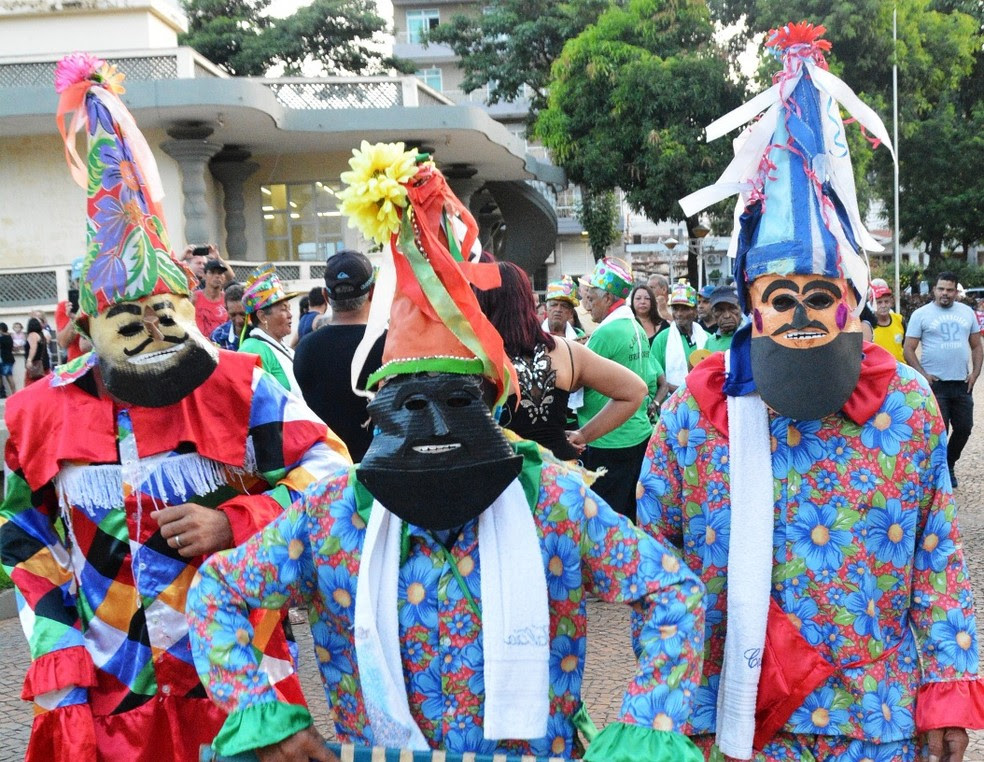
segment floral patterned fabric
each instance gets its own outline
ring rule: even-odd
[[[638,670],[624,697],[620,720],[663,730],[679,729],[686,720],[697,677],[703,625],[700,584],[671,551],[632,526],[586,487],[579,472],[550,463],[521,475],[528,497],[536,496],[534,516],[541,542],[550,609],[550,713],[547,736],[533,741],[486,741],[483,736],[483,655],[481,622],[460,587],[441,547],[429,533],[410,526],[398,583],[399,633],[410,711],[432,747],[458,751],[533,753],[544,755],[581,756],[571,719],[581,706],[581,684],[586,656],[586,595],[590,592],[609,602],[634,602],[642,617],[635,636],[642,647]],[[213,556],[201,569],[201,578],[189,597],[193,652],[202,679],[212,697],[231,713],[225,729],[244,728],[251,711],[278,698],[258,676],[256,651],[249,644],[248,607],[308,606],[318,662],[340,739],[345,742],[374,743],[361,693],[352,629],[357,576],[371,497],[356,480],[357,469],[311,488],[287,513],[239,548]],[[481,606],[477,519],[467,524],[448,552],[474,600]]]
[[[839,669],[794,712],[785,728],[788,733],[843,736],[878,743],[909,740],[916,734],[916,693],[921,713],[933,702],[933,684],[966,681],[977,693],[977,637],[972,593],[963,557],[946,462],[946,438],[934,399],[922,377],[900,363],[876,414],[859,425],[841,412],[817,421],[795,421],[770,412],[775,509],[772,593],[809,643]],[[699,572],[708,589],[704,672],[685,731],[691,734],[713,733],[727,614],[726,584],[730,520],[728,438],[712,423],[690,391],[684,388],[667,403],[648,449],[640,478],[639,524],[655,537],[682,547],[686,564]],[[929,713],[943,717],[942,706]]]

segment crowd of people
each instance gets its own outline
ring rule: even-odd
[[[903,323],[891,311],[885,284],[870,285],[860,245],[877,245],[860,224],[849,160],[826,144],[844,129],[834,91],[864,128],[892,150],[883,125],[826,68],[820,31],[805,22],[773,30],[768,44],[783,64],[781,84],[755,102],[769,117],[751,121],[735,162],[764,170],[737,184],[731,175],[681,203],[689,217],[740,188],[733,283],[700,289],[656,275],[639,284],[628,262],[606,256],[586,276],[549,283],[542,313],[526,272],[481,250],[478,224],[429,155],[400,144],[361,144],[341,178],[340,209],[364,237],[382,245],[378,268],[359,250],[331,256],[294,334],[293,293],[265,262],[240,285],[214,245],[190,245],[181,260],[172,255],[146,150],[109,72],[78,55],[58,64],[65,113],[76,113],[87,140],[88,247],[55,332],[32,315],[23,334],[0,325],[0,354],[21,344],[32,382],[6,402],[5,494],[0,509],[0,555],[14,585],[31,656],[22,694],[36,709],[26,758],[193,762],[202,752],[280,762],[333,761],[300,691],[296,659],[316,659],[339,739],[364,746],[608,762],[791,761],[962,762],[970,728],[984,728],[974,599],[961,545],[952,487],[983,356],[978,319],[955,301],[956,277],[940,274],[932,302]],[[636,666],[616,720],[598,730],[582,700],[589,597],[630,606]],[[307,612],[315,653],[292,649],[287,608]],[[117,257],[122,240],[141,240],[142,262]],[[135,156],[125,184],[109,156]],[[79,353],[62,363],[49,358],[50,343]]]

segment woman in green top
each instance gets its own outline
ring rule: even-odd
[[[243,297],[243,304],[248,317],[248,323],[244,332],[245,339],[240,343],[239,351],[252,353],[260,356],[263,368],[270,373],[287,389],[301,397],[301,392],[293,373],[293,350],[282,342],[291,333],[292,315],[289,300],[299,295],[299,292],[286,292],[272,264],[264,263],[255,270],[246,281]]]

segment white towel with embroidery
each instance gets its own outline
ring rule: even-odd
[[[549,616],[545,573],[537,532],[523,488],[517,478],[480,516],[478,529],[481,584],[485,692],[484,729],[485,739],[534,739],[546,736],[549,707]],[[355,646],[365,704],[376,745],[424,750],[429,747],[409,710],[400,652],[397,599],[402,521],[376,501],[370,516],[357,580],[355,610]]]
[[[536,528],[525,493],[517,477],[491,506],[480,515],[478,531],[481,585],[485,697],[484,736],[488,740],[541,738],[546,735],[549,710],[549,614],[544,563]]]
[[[753,754],[756,701],[770,600],[772,563],[774,512],[770,432],[767,410],[758,393],[739,397],[727,397],[728,413],[731,508],[727,587],[727,626],[717,702],[716,743],[725,755],[739,759],[750,759]],[[730,350],[726,355],[726,365],[730,360]]]
[[[684,347],[684,340],[675,322],[671,321],[668,330],[670,334],[667,339],[665,356],[666,364],[665,371],[667,382],[674,387],[678,387],[682,385],[690,369]],[[692,325],[692,338],[696,349],[703,349],[707,341],[707,334],[701,326],[695,322]]]

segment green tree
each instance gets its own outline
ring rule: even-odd
[[[588,188],[581,188],[581,201],[576,210],[577,217],[588,236],[589,245],[595,260],[603,258],[608,247],[618,239],[618,229],[617,225],[619,209],[617,194],[610,190],[594,191]]]
[[[359,74],[381,74],[393,69],[409,73],[416,69],[412,63],[385,56],[377,46],[388,25],[377,13],[374,0],[314,0],[284,19],[267,16],[270,0],[183,0],[190,30],[179,38],[181,43],[190,46],[207,58],[237,76],[260,76],[277,67],[282,67],[286,76],[297,76],[304,65],[317,67],[322,75]]]
[[[539,115],[534,134],[546,144],[572,181],[595,191],[622,188],[630,205],[654,220],[671,219],[685,222],[692,237],[697,218],[685,220],[677,201],[694,190],[715,181],[731,157],[729,140],[704,141],[704,126],[741,103],[745,93],[724,52],[713,42],[713,28],[705,3],[694,0],[630,0],[623,6],[609,8],[593,25],[566,44],[552,71],[548,105]],[[696,247],[690,247],[689,267],[691,282],[697,282]]]
[[[551,66],[560,53],[566,41],[576,36],[612,4],[612,0],[493,0],[484,4],[483,12],[468,15],[456,14],[448,22],[438,26],[427,34],[427,41],[448,45],[460,59],[465,75],[461,88],[467,93],[488,86],[490,103],[516,100],[523,95],[525,86],[530,94],[531,119],[545,106]]]

